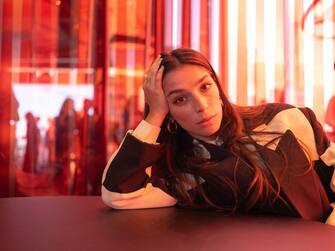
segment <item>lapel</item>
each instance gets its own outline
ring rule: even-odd
[[[287,130],[282,137],[275,150],[273,150],[261,145],[256,145],[263,159],[274,176],[278,179],[281,186],[281,190],[287,197],[293,206],[302,217],[307,219],[322,220],[324,216],[328,213],[329,207],[329,202],[323,187],[315,171],[314,167],[310,168],[308,160],[300,145],[291,131]],[[283,157],[286,156],[286,162]]]

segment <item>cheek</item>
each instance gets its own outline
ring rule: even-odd
[[[214,93],[213,93],[209,99],[209,104],[213,107],[217,107],[215,108],[221,107],[222,107],[222,106],[219,93],[218,90]]]
[[[169,107],[170,113],[170,114],[179,124],[183,124],[187,121],[189,121],[192,119],[191,117],[194,112],[192,112],[191,106],[185,106],[179,107],[171,106]]]
[[[210,102],[211,102],[211,107],[215,107],[215,109],[219,109],[222,110],[222,105],[219,97],[213,97]]]

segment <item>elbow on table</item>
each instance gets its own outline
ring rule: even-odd
[[[101,192],[103,202],[107,205],[115,209],[135,209],[154,208],[167,207],[174,206],[178,201],[173,197],[158,188],[154,187],[149,182],[146,187],[129,193],[120,193],[114,192],[107,190],[103,185]]]
[[[119,193],[115,193],[108,190],[103,186],[102,185],[101,194],[101,198],[104,203],[108,206],[114,209],[127,209],[124,204],[124,201],[121,199],[116,197],[120,197],[118,196],[114,196]]]
[[[146,208],[141,201],[141,193],[142,195],[144,189],[141,189],[134,192],[128,193],[121,193],[110,191],[103,186],[102,185],[101,193],[101,197],[103,202],[108,206],[114,209],[122,210],[123,209],[137,209]]]

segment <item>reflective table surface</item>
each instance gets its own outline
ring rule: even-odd
[[[32,197],[0,198],[0,236],[1,250],[137,250],[238,250],[335,250],[335,227],[329,226],[322,223],[293,218],[243,215],[225,216],[221,212],[187,210],[172,208],[133,210],[114,210],[104,205],[99,196],[70,196],[68,197]]]

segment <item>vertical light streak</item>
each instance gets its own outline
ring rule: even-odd
[[[58,68],[53,68],[54,72],[53,80],[52,84],[56,84],[59,83],[59,77],[60,69]]]
[[[295,104],[294,83],[294,45],[294,37],[295,35],[294,31],[295,25],[295,19],[294,15],[295,11],[295,2],[290,0],[284,0],[284,56],[285,78],[285,93],[286,101],[291,104]]]
[[[181,22],[182,14],[182,4],[181,0],[176,0],[172,2],[172,44],[172,48],[177,48],[181,46],[181,28],[182,20]]]
[[[21,62],[20,63],[21,56],[21,49],[22,51],[21,44],[21,35],[22,34],[18,33],[18,36],[14,36],[12,40],[11,65],[11,67],[18,67],[19,69]],[[22,20],[23,13],[22,8],[23,3],[18,3],[14,4],[13,2],[12,28],[12,31],[14,35],[16,33],[13,31],[20,30],[21,30]],[[16,74],[11,73],[12,84],[13,83],[18,83],[19,81],[20,72]]]
[[[200,0],[195,0],[191,1],[191,38],[190,45],[191,43],[191,48],[198,51],[200,50],[200,22],[201,18],[200,13]]]
[[[304,52],[303,50],[304,56],[304,105],[308,107],[313,108],[313,94],[314,72],[314,47],[313,38],[312,34],[314,33],[314,11],[311,11],[308,16],[305,23],[305,28],[303,36]],[[305,13],[308,7],[312,4],[313,0],[304,0],[302,5]]]
[[[69,75],[69,85],[75,85],[77,84],[78,68],[71,68]]]
[[[220,1],[218,0],[211,0],[210,17],[210,60],[213,67],[216,72],[219,73],[219,60],[220,54],[219,50],[220,38]]]
[[[256,48],[256,4],[255,0],[247,0],[247,24],[246,22],[247,30],[247,85],[247,104],[250,105],[254,105],[255,97],[255,72],[256,54],[255,56]]]
[[[172,1],[164,1],[164,40],[165,48],[171,49],[172,45],[173,29],[173,17]]]
[[[131,36],[132,34],[136,29],[136,7],[137,9],[136,1],[132,1],[130,5],[126,5],[127,7],[127,12],[126,10],[127,16],[126,18],[127,22],[127,34]],[[129,72],[133,72],[135,71],[136,49],[134,45],[127,42],[126,47],[126,71]],[[126,100],[129,97],[134,95],[135,91],[135,78],[131,76],[127,75],[126,76],[126,92],[125,96]]]
[[[289,19],[290,23],[289,27],[290,39],[290,47],[289,45],[290,52],[289,57],[290,55],[290,79],[289,92],[288,99],[291,104],[295,104],[295,54],[294,50],[295,32],[296,32],[295,27],[295,1],[288,1],[289,3]]]
[[[88,26],[89,33],[88,37],[89,37],[88,41],[87,56],[87,63],[88,67],[92,67],[92,59],[94,58],[93,53],[93,45],[92,47],[93,41],[93,34],[94,26],[93,28],[94,22],[94,0],[89,0],[89,5],[88,22],[89,28]],[[110,25],[114,25],[114,22],[110,22],[110,21],[112,18],[109,14],[108,21],[110,23],[112,24]],[[90,81],[88,82],[93,84],[93,76],[92,78],[90,74],[89,80]],[[108,32],[110,32],[111,28],[108,28]],[[59,10],[57,10],[57,14],[55,15],[58,15]]]
[[[276,0],[265,0],[264,3],[264,54],[265,76],[266,102],[274,102],[275,82],[275,71],[276,39]]]
[[[127,46],[127,50],[126,71],[129,72],[135,72],[135,48],[132,46]],[[134,89],[135,84],[135,80],[133,76],[127,74],[125,77],[126,77],[126,98],[127,98],[134,95],[135,90]]]
[[[20,67],[21,61],[20,63],[21,55],[21,34],[18,36],[14,36],[12,41],[11,62],[11,67]],[[14,31],[18,30],[22,30],[22,18],[23,14],[22,7],[23,3],[13,3],[13,8],[12,13],[8,16],[12,17],[12,31],[15,35]],[[15,175],[14,160],[13,156],[9,156],[9,195],[12,196],[15,194]],[[11,73],[11,83],[15,84],[19,82],[20,72],[15,74]],[[12,139],[16,138],[16,135],[11,128],[9,138]],[[14,152],[15,145],[10,144],[10,152]],[[12,115],[13,112],[12,99],[9,108]],[[0,5],[5,4],[1,2]],[[9,63],[5,61],[6,65]]]
[[[237,99],[237,95],[236,91],[237,87],[237,45],[238,23],[238,1],[229,1],[228,4],[228,65],[228,93],[229,97],[232,102],[236,103]]]
[[[3,8],[4,2],[0,2],[0,68],[2,64],[2,45],[3,41],[2,37],[3,33],[2,31],[3,23]]]
[[[128,103],[135,94],[135,76],[128,74],[127,73],[125,77],[126,83],[126,94],[125,96],[126,102],[124,105],[124,110],[125,108],[128,112],[130,116],[128,117],[129,121],[127,126],[132,125],[133,123],[134,116],[133,115],[133,107],[128,105],[130,103]],[[127,45],[126,52],[127,56],[126,61],[126,71],[129,72],[135,72],[136,53],[136,49],[135,45]],[[131,10],[131,12],[129,16],[132,16],[136,18],[136,8],[134,8],[129,10]],[[135,23],[134,21],[134,25],[131,30],[135,30]],[[126,12],[129,13],[129,11]]]
[[[331,38],[333,34],[333,25],[332,21],[333,19],[333,15],[331,9],[332,4],[334,4],[333,0],[325,0],[321,3],[323,3],[323,13],[325,13],[323,27],[323,34],[325,38],[323,41],[323,72],[324,94],[324,108],[326,109],[328,103],[333,94],[334,72],[333,66],[334,62],[334,53],[333,42]]]

